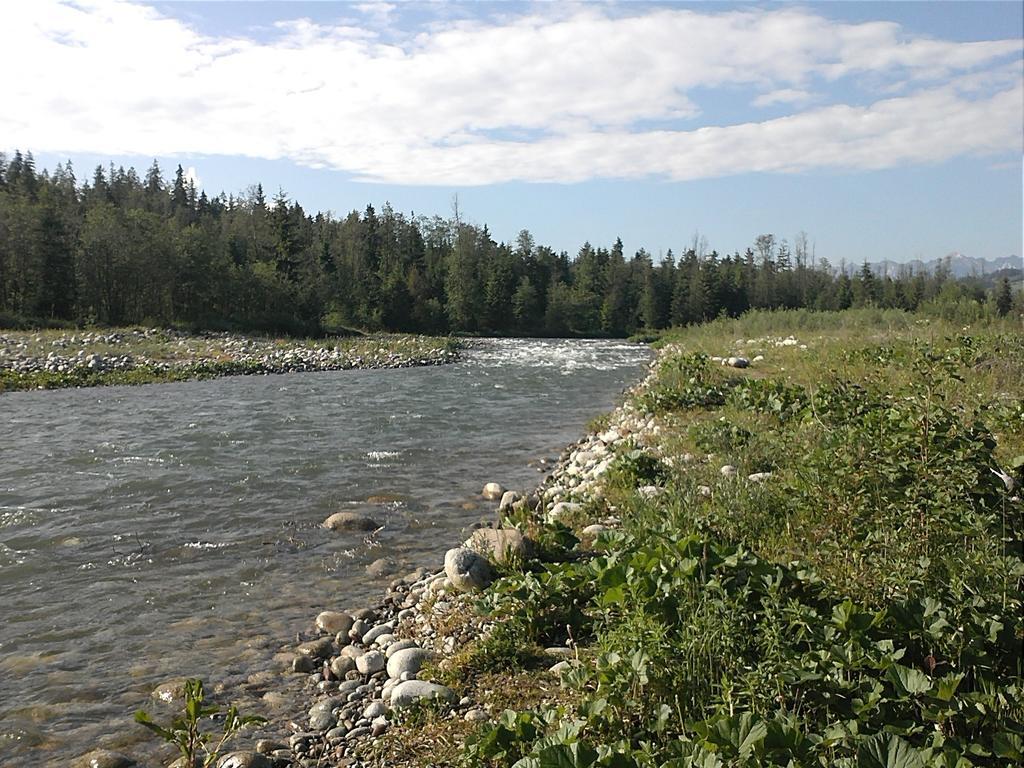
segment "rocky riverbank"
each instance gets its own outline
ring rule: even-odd
[[[788,697],[790,689],[760,686],[756,672],[762,646],[749,641],[771,635],[787,678],[824,658],[848,616],[876,617],[874,648],[906,648],[914,628],[882,621],[863,578],[844,571],[850,540],[807,542],[800,536],[764,534],[783,499],[793,504],[794,474],[816,461],[814,500],[851,481],[829,471],[843,445],[818,445],[820,419],[849,418],[850,387],[831,399],[819,393],[821,360],[848,365],[843,374],[886,392],[917,386],[913,339],[904,351],[910,361],[884,368],[860,362],[877,360],[879,339],[857,342],[839,334],[803,345],[794,337],[704,341],[703,355],[666,344],[648,375],[611,414],[564,452],[540,486],[525,496],[490,482],[481,495],[497,503],[497,518],[474,529],[463,544],[446,552],[443,568],[417,571],[393,582],[381,602],[353,610],[324,610],[278,657],[292,690],[300,693],[289,713],[261,730],[251,750],[231,754],[220,766],[410,768],[428,765],[510,764],[521,756],[544,756],[552,765],[666,765],[664,755],[739,755],[733,724],[764,742],[772,726],[778,734],[818,732],[836,720],[829,707],[795,729],[785,717],[751,728],[755,714],[731,712],[736,703],[714,689],[726,660],[752,696]],[[909,698],[905,688],[884,688],[894,669],[923,690],[932,690],[935,656],[898,663],[887,657],[860,671],[896,710]],[[862,755],[882,739],[899,749],[922,750],[883,731],[888,715],[863,718],[865,728],[824,746],[819,764],[834,764],[835,754]],[[981,453],[972,460],[988,505],[1019,505],[1014,476],[993,468],[993,454]],[[808,634],[792,642],[766,612],[781,604],[799,614]],[[1020,444],[1012,406],[993,400],[1011,448]],[[681,690],[703,697],[694,722],[673,710]],[[1009,381],[996,372],[991,381],[973,382],[979,393],[1002,392]],[[934,730],[909,709],[907,739]],[[746,537],[790,565],[778,565],[738,543]],[[831,666],[819,677],[804,675],[802,683],[831,691]],[[323,524],[368,529],[373,522],[333,516]],[[580,734],[605,740],[606,763]],[[795,509],[816,522],[822,513],[817,502]],[[1012,632],[997,663],[1014,663]],[[781,761],[800,746],[788,743],[775,748]],[[879,461],[903,460],[899,443]],[[951,405],[974,418],[969,400]],[[872,558],[863,557],[864,574],[874,577]],[[648,748],[659,750],[660,762],[645,761]],[[960,476],[937,471],[930,483]],[[753,441],[758,426],[768,435],[763,443]],[[982,349],[1005,348],[997,338]],[[712,355],[712,345],[731,354]],[[946,359],[928,352],[924,360]]]
[[[76,331],[0,332],[0,391],[6,390],[146,383],[243,375],[261,375],[333,370],[394,368],[451,363],[459,356],[456,342],[445,338],[384,334],[354,337],[303,340],[221,333],[192,334],[171,329],[135,328],[98,331]]]

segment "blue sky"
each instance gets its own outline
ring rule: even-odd
[[[621,235],[627,250],[683,251],[698,231],[718,251],[742,250],[764,231],[786,239],[806,231],[819,257],[839,261],[931,259],[953,251],[990,258],[1022,253],[1022,136],[1024,132],[1023,16],[1019,2],[734,4],[730,3],[112,3],[21,3],[0,6],[0,23],[17,31],[0,50],[2,71],[15,72],[0,120],[0,149],[31,149],[43,167],[71,157],[81,179],[98,163],[190,168],[208,193],[239,192],[259,181],[270,194],[281,187],[308,210],[341,213],[388,201],[399,211],[448,216],[456,194],[462,214],[506,241],[527,227],[538,242],[574,253],[585,239],[605,246]]]

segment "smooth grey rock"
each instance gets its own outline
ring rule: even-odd
[[[475,531],[465,543],[464,547],[471,549],[487,558],[489,561],[500,564],[512,560],[524,561],[528,558],[532,549],[529,540],[524,537],[521,532],[513,528],[501,529],[482,528]]]
[[[356,668],[355,658],[346,655],[344,656],[340,655],[331,660],[330,669],[333,675],[339,679],[344,678],[346,673]]]
[[[665,489],[654,485],[648,485],[637,488],[637,493],[640,497],[649,500],[653,499],[665,493]]]
[[[553,522],[558,521],[567,514],[578,511],[582,509],[582,505],[578,503],[568,502],[557,502],[548,513],[548,519]]]
[[[271,755],[273,752],[288,748],[287,745],[281,742],[270,739],[259,739],[256,743],[255,747],[256,751],[266,755]]]
[[[378,624],[364,634],[361,641],[366,645],[369,645],[373,643],[375,639],[382,635],[392,632],[394,628],[393,622],[388,622],[386,623]]]
[[[298,673],[312,673],[316,668],[316,662],[309,655],[299,654],[293,658],[291,667],[293,672]]]
[[[273,768],[274,763],[271,759],[264,755],[257,752],[237,751],[224,755],[216,764],[217,768]]]
[[[337,718],[333,712],[345,702],[340,697],[326,699],[316,703],[310,709],[308,713],[310,731],[323,732],[335,726]]]
[[[376,737],[381,735],[389,728],[389,722],[383,714],[377,717],[372,719],[371,726],[371,736]]]
[[[514,503],[520,499],[520,496],[517,492],[509,490],[502,495],[499,504],[498,511],[504,511],[512,507]]]
[[[356,667],[359,672],[364,675],[371,675],[384,669],[386,665],[385,656],[380,652],[375,650],[371,650],[359,656],[356,660]]]
[[[325,659],[330,657],[334,649],[334,644],[332,638],[321,638],[319,639],[305,642],[298,645],[296,649],[299,653],[317,659]]]
[[[387,649],[385,653],[386,657],[390,659],[393,655],[402,650],[419,647],[417,642],[415,640],[406,638],[398,640],[391,644]]]
[[[315,623],[317,630],[323,634],[337,635],[339,633],[347,634],[352,627],[354,621],[353,617],[344,612],[332,611],[323,611],[316,618]]]
[[[490,500],[500,500],[506,490],[499,484],[495,482],[489,482],[483,487],[482,494],[485,499]]]
[[[379,523],[370,517],[351,512],[336,512],[323,521],[323,527],[333,530],[340,531],[371,531],[380,527]]]
[[[756,483],[760,483],[765,481],[772,477],[772,472],[758,472],[756,473],[752,473],[747,476],[748,481]]]
[[[324,737],[331,743],[337,742],[343,739],[346,735],[348,731],[347,727],[343,725],[340,725],[327,731]]]
[[[416,647],[396,651],[387,661],[387,671],[389,679],[400,679],[404,673],[418,673],[424,662],[432,658],[433,654],[428,650]]]
[[[379,558],[366,566],[366,571],[368,575],[374,578],[380,578],[392,574],[397,570],[397,566],[394,561],[388,558]]]
[[[723,465],[720,469],[720,474],[724,477],[729,478],[733,477],[737,474],[737,470],[735,466],[731,465]]]
[[[471,722],[482,722],[488,719],[489,717],[485,710],[478,708],[474,708],[467,711],[464,716],[464,720]]]
[[[581,533],[586,536],[596,536],[600,533],[609,529],[607,526],[595,523],[587,526],[582,529]]]
[[[173,678],[160,683],[151,693],[151,697],[164,703],[170,704],[184,701],[186,678]]]
[[[467,592],[484,589],[493,582],[493,570],[489,562],[479,554],[465,547],[448,550],[445,556],[445,572],[453,587],[460,592]]]
[[[450,689],[443,685],[417,680],[410,680],[399,684],[392,689],[390,701],[393,709],[400,709],[420,700],[436,700],[454,704],[458,699],[457,695]]]
[[[96,749],[80,757],[72,764],[73,768],[129,768],[136,765],[135,761],[128,757],[120,753],[104,749]]]
[[[371,720],[387,713],[388,709],[384,701],[378,699],[370,702],[362,712],[363,717]]]

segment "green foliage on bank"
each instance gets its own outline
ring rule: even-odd
[[[506,711],[469,737],[462,753],[465,765],[525,768],[571,767],[674,768],[729,766],[884,766],[888,768],[1014,766],[1024,761],[1024,507],[1018,496],[1024,483],[1024,334],[1012,324],[970,329],[909,317],[893,327],[882,319],[836,315],[817,319],[814,333],[800,331],[793,318],[765,316],[676,333],[653,386],[635,396],[635,406],[658,417],[657,444],[620,446],[604,496],[591,511],[598,518],[615,508],[623,527],[600,534],[592,546],[572,545],[561,559],[505,576],[490,590],[482,606],[502,623],[501,663],[514,668],[517,653],[507,640],[516,637],[523,648],[569,643],[575,658],[560,680],[566,697],[561,704]],[[744,370],[721,366],[710,355],[730,352],[742,337],[746,347],[764,347],[764,362]],[[774,346],[780,336],[792,333],[808,346]],[[636,491],[651,482],[667,489],[652,499]],[[766,482],[750,482],[747,473],[771,471]],[[733,479],[717,471],[725,463],[739,468]],[[754,339],[767,326],[775,338]]]

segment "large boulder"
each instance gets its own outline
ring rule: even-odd
[[[473,550],[495,563],[504,563],[511,559],[524,560],[528,558],[531,553],[531,543],[517,529],[495,529],[484,528],[474,531],[471,537],[465,542],[464,546]]]
[[[454,704],[458,701],[458,696],[449,688],[439,684],[416,680],[410,680],[397,685],[391,690],[390,702],[392,709],[401,709],[417,701],[424,700],[431,700]]]
[[[352,512],[338,512],[329,516],[322,524],[327,529],[338,531],[373,531],[380,527],[379,523],[373,519],[367,516]]]
[[[445,555],[444,566],[446,575],[454,588],[459,591],[466,592],[485,589],[493,582],[493,569],[487,559],[471,549],[463,547],[449,550]]]

